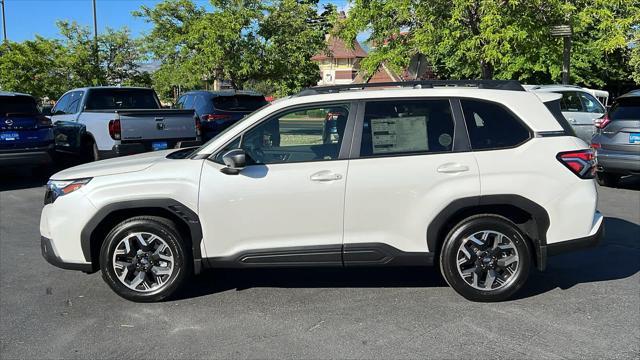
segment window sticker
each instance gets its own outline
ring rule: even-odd
[[[409,152],[428,151],[427,134],[427,120],[426,116],[417,116],[413,117],[389,118],[371,119],[372,134],[373,154],[380,154],[400,152]]]

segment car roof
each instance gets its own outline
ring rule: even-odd
[[[640,89],[635,89],[618,97],[616,100],[620,99],[636,97],[640,97]]]
[[[68,91],[66,92],[79,91],[83,91],[97,89],[134,89],[149,90],[153,90],[153,89],[146,87],[132,87],[126,86],[128,87],[112,86],[96,86],[94,87],[89,87],[75,88]]]
[[[194,90],[186,92],[181,95],[200,94],[209,95],[213,97],[220,96],[246,95],[251,96],[262,96],[264,95],[256,91],[248,90],[220,90],[216,91],[202,90]]]
[[[552,92],[557,91],[575,91],[588,92],[588,90],[579,86],[575,85],[550,84],[552,85],[524,85],[523,87],[528,91]]]
[[[34,98],[33,97],[33,96],[24,93],[12,92],[0,91],[0,96],[25,96]]]

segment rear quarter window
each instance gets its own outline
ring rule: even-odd
[[[463,99],[461,103],[472,149],[497,149],[514,147],[527,141],[531,136],[529,129],[517,118],[510,112],[500,105],[489,102],[475,100]]]

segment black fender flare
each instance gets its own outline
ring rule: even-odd
[[[200,221],[198,215],[188,207],[176,200],[167,198],[168,199],[147,199],[123,201],[109,204],[100,209],[85,225],[81,232],[81,247],[84,257],[87,262],[92,263],[92,235],[97,228],[105,219],[116,211],[125,210],[148,209],[161,209],[170,212],[175,218],[180,219],[189,230],[192,246],[192,250],[194,266],[194,273],[198,274],[201,270],[202,256],[200,249],[203,235]],[[97,264],[92,264],[93,272],[98,270]]]
[[[530,215],[536,226],[527,227],[519,226],[522,231],[529,237],[533,244],[536,258],[536,262],[538,269],[543,270],[546,268],[547,255],[547,247],[546,236],[550,223],[549,217],[547,212],[543,207],[531,200],[519,195],[513,194],[498,194],[494,195],[488,195],[468,197],[455,200],[445,207],[431,222],[428,226],[426,235],[429,252],[439,253],[439,248],[446,235],[441,233],[451,219],[466,211],[482,206],[497,206],[504,205],[516,207]]]

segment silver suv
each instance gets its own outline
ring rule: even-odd
[[[640,90],[635,90],[617,98],[607,115],[595,121],[596,133],[592,140],[592,147],[596,150],[597,158],[597,180],[599,184],[607,186],[615,186],[622,175],[640,174]]]

